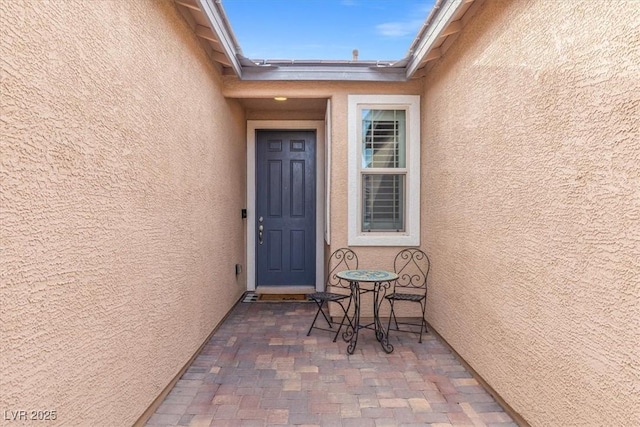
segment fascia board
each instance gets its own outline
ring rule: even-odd
[[[243,69],[242,80],[247,81],[283,81],[287,80],[298,81],[369,81],[392,82],[402,82],[406,81],[405,72],[404,68],[384,68],[378,69],[367,67],[331,66],[288,66],[284,67],[247,67]]]
[[[454,19],[458,11],[464,4],[469,2],[469,0],[445,0],[442,5],[439,12],[426,30],[422,39],[419,43],[413,55],[412,59],[409,63],[406,70],[406,79],[410,79],[412,75],[416,72],[423,60],[432,48],[441,35],[447,27]]]
[[[227,25],[225,25],[225,19],[221,16],[216,7],[212,4],[214,0],[197,0],[200,8],[206,17],[210,25],[212,30],[217,36],[226,56],[227,56],[231,64],[231,67],[238,77],[242,77],[242,68],[236,55],[236,48],[233,42],[233,39],[227,30]]]

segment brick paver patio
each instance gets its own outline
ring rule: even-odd
[[[304,302],[244,302],[238,304],[148,421],[147,426],[265,426],[288,425],[323,426],[517,426],[511,418],[463,367],[443,344],[430,333],[418,344],[416,335],[392,333],[390,340],[396,349],[392,354],[384,353],[370,330],[361,331],[355,354],[349,356],[346,351],[347,344],[340,339],[333,344],[332,333],[314,330],[308,338],[306,333],[315,312],[315,304]]]

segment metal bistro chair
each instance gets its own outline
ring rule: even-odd
[[[333,324],[337,322],[330,321],[330,313],[325,311],[325,307],[328,308],[330,302],[335,302],[341,307],[343,314],[342,319],[333,339],[333,342],[335,342],[341,329],[345,324],[345,320],[353,325],[352,320],[348,314],[349,309],[352,303],[352,299],[349,282],[339,278],[335,275],[340,271],[358,269],[358,263],[357,255],[351,249],[345,248],[340,248],[333,252],[328,261],[325,291],[313,293],[307,296],[317,304],[318,308],[311,326],[306,336],[309,336],[313,328],[328,331],[333,331]],[[330,329],[315,326],[317,319],[321,312]],[[331,292],[332,289],[337,292]]]
[[[419,333],[414,329],[420,326],[419,337],[419,341],[421,344],[423,331],[427,333],[427,326],[425,317],[427,290],[427,278],[430,267],[430,262],[428,256],[422,250],[414,248],[410,248],[399,251],[394,261],[394,271],[398,274],[398,278],[394,286],[393,292],[385,297],[390,303],[391,307],[391,311],[388,324],[388,332],[391,325],[391,319],[393,319],[397,331],[404,332]],[[407,302],[420,303],[422,310],[422,315],[420,324],[408,322],[397,322],[395,302]],[[399,329],[399,325],[405,325],[411,327],[404,330]]]

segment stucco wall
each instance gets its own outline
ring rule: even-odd
[[[510,405],[532,424],[541,426],[594,425],[640,426],[640,40],[640,8],[637,1],[526,1],[488,0],[426,80],[423,102],[423,237],[433,261],[428,320]]]
[[[245,289],[244,278],[234,276],[234,263],[244,263],[243,223],[240,214],[245,195],[245,169],[244,116],[237,103],[222,98],[221,79],[171,1],[0,1],[1,126],[0,193],[0,266],[0,411],[57,410],[57,421],[44,424],[124,426],[132,424],[195,352]]]
[[[224,93],[226,97],[250,98],[255,97],[264,98],[279,95],[291,98],[307,98],[311,99],[326,98],[331,100],[330,129],[331,148],[330,175],[330,243],[325,252],[329,254],[336,249],[347,246],[349,212],[348,207],[348,134],[347,130],[348,96],[353,94],[408,95],[419,95],[423,88],[421,80],[415,79],[408,82],[365,82],[349,81],[345,82],[315,81],[311,82],[301,81],[296,82],[282,81],[242,81],[230,76],[225,76]],[[393,261],[399,247],[374,247],[358,246],[352,248],[357,254],[361,267],[393,268]],[[248,110],[247,115],[252,119],[288,120],[313,119],[324,119],[326,113],[313,110],[298,112],[294,114],[289,110],[280,109],[276,111],[254,111]],[[371,313],[370,299],[364,299],[363,304],[363,314]],[[419,307],[415,304],[408,306],[411,314],[421,314]]]
[[[271,97],[276,94],[293,98],[327,98],[331,100],[331,162],[330,169],[331,177],[330,200],[331,208],[330,217],[331,243],[329,251],[347,246],[348,230],[347,225],[349,214],[347,206],[348,198],[348,125],[347,121],[348,107],[348,96],[356,94],[405,95],[420,95],[423,89],[421,80],[415,79],[408,82],[328,82],[322,81],[304,82],[306,81],[290,82],[241,81],[234,77],[225,76],[224,95],[230,97]],[[369,267],[377,266],[387,268],[393,268],[393,259],[399,248],[395,247],[371,247],[359,246],[353,248],[357,253],[362,266]],[[251,111],[247,114],[253,119],[324,119],[324,112],[303,112],[293,116],[290,111]]]

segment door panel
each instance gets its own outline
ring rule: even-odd
[[[305,234],[305,230],[291,230],[291,240],[290,238],[291,246],[290,250],[291,256],[291,271],[303,271],[305,268]]]
[[[282,161],[278,160],[279,161],[269,161],[269,175],[266,189],[258,187],[258,191],[262,191],[266,190],[268,206],[269,206],[268,213],[269,217],[274,218],[278,218],[282,217]]]
[[[256,285],[261,286],[315,286],[316,216],[316,150],[315,131],[282,131],[262,130],[257,132],[256,147],[256,225]]]
[[[303,217],[305,214],[305,179],[304,175],[305,165],[304,161],[292,160],[291,163],[291,192],[290,196],[291,200],[291,217]]]

